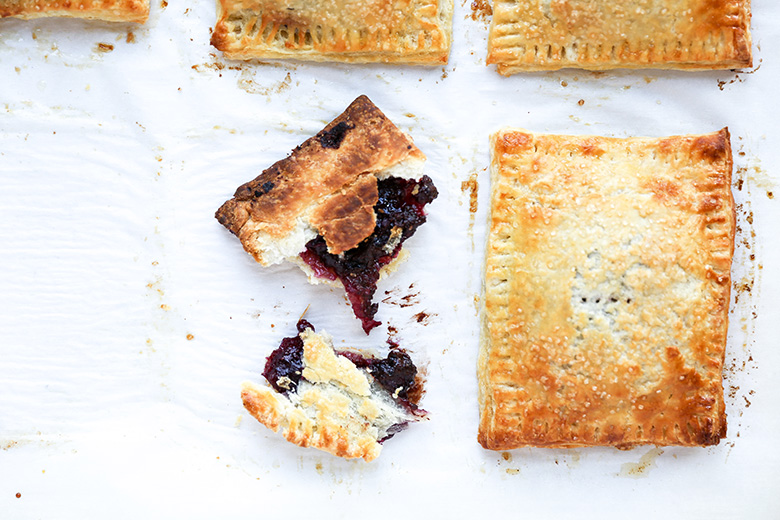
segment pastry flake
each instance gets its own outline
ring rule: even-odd
[[[731,261],[734,247],[735,215],[730,185],[732,165],[729,132],[725,129],[709,135],[624,139],[589,136],[539,135],[520,130],[503,130],[492,136],[491,209],[486,255],[483,324],[479,361],[480,403],[479,442],[487,449],[501,450],[522,447],[632,446],[644,444],[693,446],[717,444],[727,431],[721,374],[727,337]]]
[[[48,17],[70,17],[120,22],[132,22],[143,23],[147,20],[149,13],[149,0],[0,0],[0,18],[7,17],[15,17],[25,19],[30,19]]]
[[[408,425],[425,417],[427,413],[416,406],[421,393],[417,370],[407,353],[397,349],[392,350],[386,359],[369,357],[354,351],[338,352],[333,349],[332,341],[327,334],[315,332],[310,323],[301,319],[298,324],[298,336],[284,339],[279,347],[268,358],[263,375],[271,386],[263,386],[249,381],[242,385],[242,400],[245,407],[259,422],[275,432],[281,431],[288,441],[302,447],[313,447],[344,458],[361,458],[369,462],[379,456],[383,443]]]
[[[438,193],[431,179],[422,173],[425,156],[366,96],[361,96],[319,133],[296,148],[291,155],[268,168],[260,176],[238,188],[233,198],[224,203],[216,213],[216,219],[240,239],[245,250],[264,266],[288,260],[300,266],[308,274],[311,283],[328,283],[345,288],[355,315],[361,320],[366,333],[381,323],[373,319],[379,305],[371,302],[379,277],[390,272],[404,258],[402,245],[426,220],[424,207],[435,199]]]
[[[210,42],[229,59],[276,58],[313,61],[364,62],[379,62],[434,65],[446,63],[450,48],[453,5],[452,0],[234,0],[218,0],[218,19]]]
[[[640,0],[628,2],[613,0],[495,0],[489,36],[487,64],[496,64],[499,74],[508,75],[523,71],[552,70],[571,67],[598,70],[621,68],[720,69],[744,68],[752,66],[750,24],[750,0]]]

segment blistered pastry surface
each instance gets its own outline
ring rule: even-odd
[[[711,134],[654,139],[632,139],[539,135],[519,130],[504,130],[492,136],[492,191],[485,273],[485,297],[479,370],[481,415],[478,440],[489,449],[509,449],[524,446],[560,446],[657,444],[714,445],[727,431],[721,374],[727,335],[731,260],[734,238],[734,209],[730,186],[732,163],[728,131]]]
[[[641,0],[632,2],[591,0],[495,0],[489,38],[488,63],[497,64],[498,73],[506,75],[528,70],[549,70],[570,67],[601,70],[619,68],[650,68],[717,69],[748,67],[752,64],[750,25],[750,0]]]
[[[212,38],[212,44],[231,58],[241,59],[258,58],[290,58],[313,61],[374,62],[393,62],[434,65],[446,63],[450,47],[453,4],[451,0],[370,0],[358,2],[343,0],[319,0],[304,2],[300,0],[219,0],[219,16]]]
[[[27,19],[59,16],[125,22],[136,22],[143,23],[148,19],[150,5],[148,0],[0,0],[0,18],[7,17],[15,17]]]
[[[267,250],[269,243],[283,242],[304,228],[311,231],[310,239],[321,229],[330,251],[337,254],[353,247],[372,233],[376,224],[372,207],[376,200],[376,175],[384,170],[395,167],[406,161],[422,161],[425,157],[408,136],[399,130],[366,96],[359,96],[344,112],[332,121],[319,133],[298,146],[290,156],[275,163],[255,179],[239,187],[233,198],[224,203],[217,212],[216,218],[240,239],[244,248],[261,264],[278,263],[279,259],[272,259]],[[307,240],[302,237],[295,245],[289,256],[294,256],[303,251]]]

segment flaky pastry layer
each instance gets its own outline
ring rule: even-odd
[[[28,19],[47,17],[70,17],[110,21],[143,23],[147,20],[149,13],[149,0],[0,0],[0,18],[7,17],[14,17]]]
[[[479,362],[480,409],[479,441],[485,448],[498,450],[530,446],[546,447],[664,445],[712,445],[727,433],[721,374],[726,344],[735,219],[730,185],[732,164],[729,134],[725,129],[710,135],[623,139],[588,136],[537,135],[521,130],[503,130],[492,136],[491,209],[486,255],[483,324]]]
[[[628,2],[617,0],[495,0],[489,36],[487,64],[496,64],[499,74],[508,75],[523,71],[552,70],[571,67],[598,70],[622,68],[725,69],[750,67],[752,63],[750,25],[750,0],[639,0]]]
[[[218,19],[210,42],[230,59],[275,58],[291,58],[310,61],[379,62],[433,65],[447,62],[450,47],[453,6],[452,0],[369,0],[361,1],[339,0],[218,0]]]
[[[330,337],[309,330],[301,334],[304,346],[303,380],[299,384],[296,393],[283,395],[268,387],[249,382],[243,384],[241,393],[244,406],[260,423],[275,432],[281,431],[286,440],[299,446],[316,448],[344,458],[362,458],[369,462],[378,457],[382,448],[381,442],[388,434],[388,430],[395,424],[419,420],[419,417],[403,409],[387,394],[373,384],[366,372],[357,368],[350,360],[335,353]]]
[[[287,259],[294,260],[304,249],[307,242],[319,234],[323,236],[331,253],[338,254],[354,247],[374,231],[376,221],[373,208],[377,201],[377,179],[390,175],[405,177],[419,177],[425,157],[408,136],[401,131],[365,96],[359,96],[346,110],[319,133],[296,148],[290,156],[274,164],[253,180],[239,187],[233,198],[224,203],[216,213],[216,219],[239,238],[245,250],[263,265],[271,265]]]

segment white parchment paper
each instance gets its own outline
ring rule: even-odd
[[[225,61],[208,43],[216,9],[211,2],[155,4],[145,26],[66,20],[0,20],[0,518],[164,518],[287,517],[576,518],[597,516],[644,518],[777,518],[779,513],[780,349],[780,247],[775,237],[780,224],[780,129],[776,91],[780,77],[780,5],[770,0],[753,0],[754,68],[745,72],[565,71],[500,77],[485,64],[487,20],[467,2],[456,3],[453,49],[449,65],[435,68]],[[729,434],[719,446],[701,449],[666,448],[484,451],[477,443],[477,315],[488,190],[488,134],[506,125],[542,132],[620,136],[707,133],[728,125],[733,137],[738,228],[726,375]],[[212,215],[233,191],[324,126],[360,94],[367,94],[429,156],[426,170],[441,191],[425,226],[406,244],[412,258],[378,288],[381,326],[366,338],[340,291],[308,284],[297,267],[259,267]],[[333,335],[338,345],[382,349],[389,335],[411,351],[427,370],[426,408],[431,419],[391,439],[376,462],[346,461],[291,445],[258,424],[240,405],[239,384],[248,379],[260,381],[265,358],[309,305],[307,319]],[[477,213],[470,212],[470,178],[478,184]]]

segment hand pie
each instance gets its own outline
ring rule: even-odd
[[[109,21],[142,23],[147,20],[149,13],[149,0],[0,0],[0,18],[7,17],[14,17],[28,19],[47,17],[71,17]]]
[[[424,207],[438,196],[431,179],[422,173],[425,157],[408,136],[402,132],[365,96],[360,96],[346,110],[319,133],[296,148],[290,156],[274,164],[253,180],[239,187],[234,196],[217,211],[215,218],[239,238],[245,249],[262,265],[277,264],[286,259],[298,264],[308,275],[312,283],[324,282],[344,287],[355,314],[361,321],[366,334],[381,322],[373,320],[379,305],[371,302],[378,280],[403,259],[402,245],[426,219]]]
[[[571,67],[598,70],[621,68],[720,69],[751,67],[750,0],[640,0],[627,2],[619,0],[494,0],[493,15],[489,36],[487,64],[496,64],[499,74],[508,75],[523,71],[552,70]]]
[[[218,0],[218,19],[210,42],[230,59],[275,58],[293,58],[298,60],[352,62],[386,62],[412,64],[437,65],[447,62],[450,47],[453,5],[451,0]]]
[[[727,431],[721,374],[727,335],[731,264],[735,227],[734,205],[730,187],[732,164],[729,134],[725,129],[709,135],[624,139],[589,136],[538,135],[519,130],[503,130],[492,136],[492,196],[486,257],[483,326],[479,359],[480,411],[479,442],[487,449],[501,450],[523,447],[633,446],[643,444],[692,446],[717,444]]]
[[[392,349],[386,359],[367,357],[355,351],[336,352],[328,335],[317,333],[307,321],[301,319],[297,325],[299,336],[283,339],[281,345],[268,358],[263,374],[271,386],[267,387],[248,382],[243,384],[242,397],[245,408],[261,423],[276,433],[281,429],[287,441],[303,447],[313,447],[346,458],[361,458],[369,462],[379,456],[383,443],[408,425],[425,417],[427,413],[417,407],[417,401],[422,394],[416,368],[408,355],[400,349]]]

